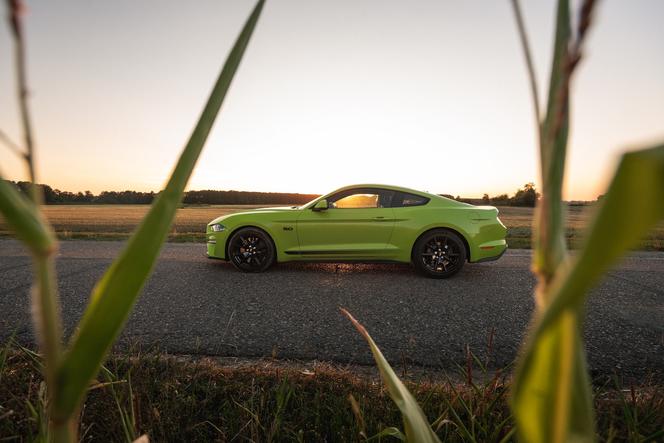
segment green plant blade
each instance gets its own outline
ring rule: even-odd
[[[11,184],[0,177],[0,211],[19,239],[30,248],[31,252],[37,256],[46,256],[53,252],[56,247],[56,240],[51,228],[43,219],[36,205],[24,196]]]
[[[70,346],[58,371],[54,411],[54,420],[61,420],[71,415],[80,403],[90,382],[97,373],[103,360],[123,326],[158,256],[161,247],[166,238],[184,189],[213,124],[254,29],[265,1],[260,0],[247,21],[227,59],[197,124],[164,190],[157,199],[126,247],[95,287],[79,328],[70,341]]]
[[[664,218],[664,201],[662,194],[664,187],[664,143],[651,148],[630,152],[623,155],[613,179],[596,215],[591,223],[584,243],[577,258],[569,261],[570,263],[552,284],[553,302],[542,318],[542,327],[546,327],[564,310],[572,306],[581,306],[586,299],[586,291],[627,251],[636,246],[642,238],[656,223]]]
[[[539,443],[544,442],[593,441],[595,433],[591,397],[583,347],[579,332],[580,317],[575,310],[564,315],[547,333],[539,338],[530,366],[525,370],[518,371],[513,394],[513,409],[520,441]]]
[[[566,246],[564,236],[564,216],[562,202],[562,184],[564,173],[569,122],[569,105],[568,94],[570,73],[567,67],[568,49],[571,33],[569,0],[559,0],[557,10],[556,31],[547,105],[544,121],[541,125],[540,154],[542,186],[542,197],[537,207],[534,229],[534,241],[533,266],[541,281],[547,282],[555,272],[557,266],[566,256]],[[537,301],[541,304],[546,301],[546,294],[538,294]]]
[[[592,403],[580,330],[583,304],[591,287],[628,249],[636,245],[645,233],[664,217],[664,200],[660,197],[664,184],[664,144],[657,147],[625,154],[587,234],[585,244],[576,258],[567,260],[551,286],[551,303],[538,317],[523,352],[515,381],[513,395],[513,407],[521,439],[530,442],[560,442],[574,439],[580,441],[593,441],[595,437],[593,426]]]
[[[381,377],[387,388],[391,397],[401,412],[404,424],[405,435],[407,441],[420,443],[435,442],[440,443],[440,440],[431,428],[426,416],[413,396],[403,384],[393,370],[379,349],[366,330],[347,310],[340,308],[341,312],[352,322],[355,327],[363,336],[369,345],[381,375]]]
[[[57,243],[51,227],[43,218],[37,205],[23,195],[11,184],[0,177],[0,211],[21,241],[29,248],[33,256],[34,273],[35,279],[31,294],[32,316],[38,342],[46,360],[45,375],[47,382],[52,383],[55,379],[55,370],[60,361],[62,344],[62,329],[60,321],[60,312],[53,259],[53,253],[56,249]]]

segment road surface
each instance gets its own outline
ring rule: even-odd
[[[501,367],[513,361],[533,310],[533,278],[529,271],[530,251],[511,250],[498,262],[468,265],[454,278],[442,281],[420,277],[409,265],[281,264],[262,274],[241,274],[226,262],[206,259],[203,244],[166,244],[156,268],[130,318],[119,346],[136,344],[173,353],[249,357],[276,356],[280,358],[373,364],[368,348],[354,328],[338,311],[339,305],[347,308],[365,325],[389,360],[397,367],[405,363],[447,370],[463,364],[466,345],[482,359],[487,358],[489,336],[493,330],[492,367]],[[664,252],[641,252],[630,255],[594,290],[588,302],[585,338],[592,375],[618,374],[640,378],[652,372],[659,381],[664,379]],[[63,316],[68,335],[82,314],[92,287],[123,246],[123,242],[63,241],[57,260]],[[15,333],[21,342],[33,343],[29,304],[31,272],[30,259],[23,247],[14,240],[0,240],[0,341]]]

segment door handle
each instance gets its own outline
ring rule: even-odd
[[[372,218],[374,219],[372,220],[378,221],[382,221],[386,218],[383,216],[377,216]]]

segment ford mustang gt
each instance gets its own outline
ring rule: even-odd
[[[436,195],[400,187],[381,185],[353,185],[336,190],[301,206],[258,209],[222,216],[208,223],[206,232],[208,257],[228,260],[243,272],[263,272],[276,262],[301,261],[348,261],[367,262],[386,261],[411,263],[424,275],[435,278],[446,278],[458,272],[466,262],[483,262],[500,258],[507,248],[505,227],[498,218],[498,209],[490,206],[475,206]]]

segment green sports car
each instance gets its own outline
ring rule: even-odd
[[[424,192],[393,186],[367,184],[347,186],[322,196],[302,206],[264,208],[222,216],[207,224],[207,257],[229,260],[242,272],[263,272],[276,262],[299,261],[343,261],[374,262],[379,261],[411,263],[427,277],[446,278],[458,272],[466,262],[480,262],[499,259],[507,248],[505,227],[498,218],[498,209],[490,206],[475,206]]]

